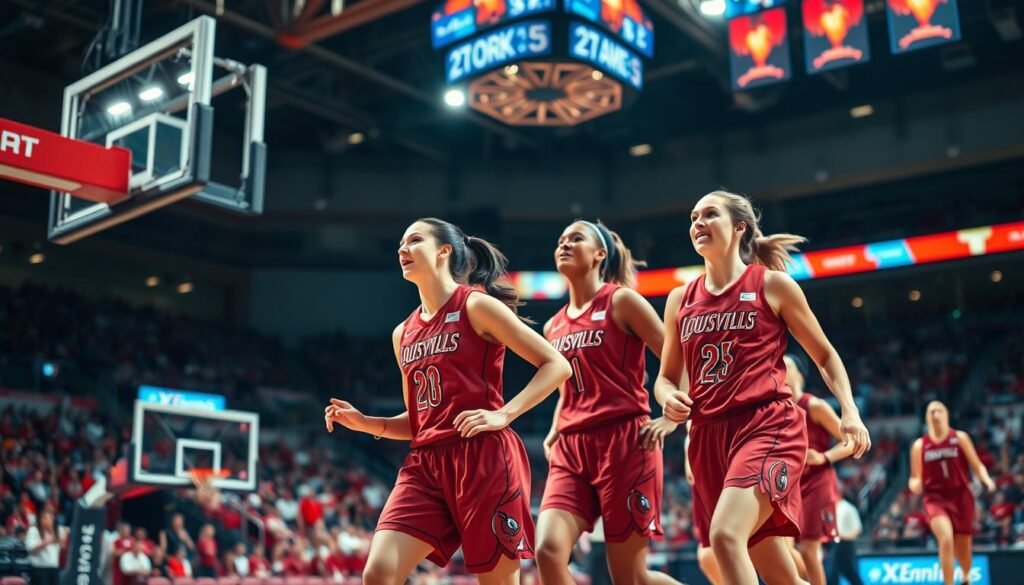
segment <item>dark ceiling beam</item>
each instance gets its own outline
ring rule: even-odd
[[[340,14],[334,15],[329,14],[293,23],[281,35],[282,44],[293,49],[317,42],[341,33],[413,7],[424,0],[363,0],[346,6]]]
[[[442,108],[440,97],[431,94],[348,58],[317,44],[311,44],[298,50],[326,63],[374,82],[379,85],[427,104],[438,110]],[[215,4],[206,0],[181,0],[186,4],[227,23],[265,39],[276,41],[278,36],[274,29],[243,15],[227,10],[217,15]],[[449,110],[450,114],[461,115],[473,123],[518,145],[539,149],[540,144],[524,135],[486,117],[467,110],[462,110],[460,114]]]

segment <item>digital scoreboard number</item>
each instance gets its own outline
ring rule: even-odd
[[[435,49],[444,47],[476,34],[517,19],[556,10],[558,0],[470,0],[448,0],[439,6],[432,14],[431,27],[432,44]]]
[[[497,29],[451,48],[446,55],[446,79],[449,84],[470,78],[504,64],[549,54],[551,50],[551,24],[545,21],[526,21]]]
[[[608,35],[595,28],[579,22],[571,22],[569,26],[569,56],[589,63],[619,79],[637,90],[642,89],[643,75],[643,63],[637,55]]]

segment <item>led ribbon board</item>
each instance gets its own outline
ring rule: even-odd
[[[957,230],[928,235],[797,254],[793,256],[794,263],[789,265],[789,272],[795,280],[808,280],[883,270],[1020,250],[1024,250],[1024,222],[1010,223]],[[637,291],[648,297],[665,296],[674,288],[687,283],[703,273],[703,265],[639,271]],[[524,300],[561,299],[568,293],[564,278],[556,271],[511,273],[511,277]]]

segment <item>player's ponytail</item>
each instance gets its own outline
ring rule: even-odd
[[[760,213],[754,209],[752,203],[744,196],[724,191],[716,191],[709,194],[723,199],[734,224],[745,223],[746,228],[741,237],[739,253],[742,260],[746,263],[756,263],[777,271],[786,271],[789,263],[794,262],[789,253],[798,251],[798,245],[807,241],[803,236],[786,233],[781,233],[765,236],[759,228]]]
[[[619,235],[600,221],[592,222],[580,219],[576,221],[589,227],[594,233],[597,245],[607,253],[599,268],[601,281],[621,285],[633,288],[636,284],[637,268],[646,266],[646,262],[635,260],[629,248],[624,243]]]
[[[507,270],[508,261],[504,254],[492,244],[482,238],[467,236],[466,241],[470,257],[470,271],[467,277],[467,284],[483,286],[487,294],[498,299],[518,315],[518,307],[525,305],[519,298],[517,290],[508,277]],[[527,317],[518,317],[525,322],[532,323]]]
[[[449,270],[455,281],[459,283],[482,287],[487,294],[498,299],[518,315],[518,307],[525,305],[519,298],[517,290],[508,277],[507,272],[508,261],[505,255],[492,244],[481,238],[468,236],[458,227],[446,221],[435,218],[424,218],[417,221],[431,225],[439,245],[450,245],[452,249],[449,259]],[[533,323],[529,319],[519,316],[524,322]]]

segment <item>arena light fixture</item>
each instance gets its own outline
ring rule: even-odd
[[[858,309],[862,307],[863,307],[864,303],[863,297],[857,296],[851,300],[851,306]]]
[[[132,111],[132,107],[130,103],[126,101],[118,101],[107,107],[107,113],[113,116],[120,116],[128,114]]]
[[[29,259],[29,263],[35,265],[42,264],[45,260],[45,254],[37,252],[30,255]]]
[[[725,0],[705,0],[700,3],[700,10],[703,15],[711,17],[720,17],[726,12],[726,4]]]
[[[194,288],[193,284],[187,281],[180,283],[177,287],[177,292],[181,294],[187,294],[192,292]]]
[[[850,109],[850,113],[851,117],[856,118],[860,118],[867,117],[873,115],[874,111],[873,106],[869,104],[863,104]]]
[[[993,270],[990,275],[990,279],[993,283],[997,283],[1002,281],[1003,277],[1003,273],[999,270]]]
[[[353,145],[357,145],[362,143],[365,139],[365,135],[359,132],[354,132],[348,135],[347,140],[348,144]]]
[[[453,108],[458,108],[464,106],[466,101],[465,93],[460,89],[448,89],[444,95],[444,100],[447,105]]]
[[[158,99],[165,94],[164,93],[163,89],[157,86],[152,86],[145,89],[139,93],[139,99],[145,102],[150,102]]]
[[[645,143],[643,144],[638,144],[630,147],[629,152],[631,156],[636,157],[640,157],[648,155],[653,152],[653,147],[649,144]]]
[[[915,302],[919,301],[921,298],[921,292],[915,289],[908,292],[908,297],[910,301]]]
[[[159,277],[154,275],[147,277],[145,282],[146,286],[151,288],[159,285],[160,281]]]
[[[194,78],[194,74],[190,71],[184,73],[177,78],[178,83],[183,86],[188,86],[193,82]]]

